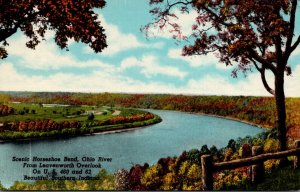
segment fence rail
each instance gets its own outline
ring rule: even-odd
[[[300,168],[300,140],[295,142],[295,148],[288,150],[275,153],[270,153],[262,154],[262,147],[253,147],[252,149],[253,157],[245,158],[237,160],[229,161],[230,162],[213,163],[213,159],[211,155],[205,155],[201,156],[202,171],[202,175],[203,189],[206,190],[213,190],[213,172],[222,171],[222,170],[231,169],[247,166],[252,166],[252,173],[251,177],[253,182],[258,182],[263,180],[264,174],[264,164],[263,166],[264,161],[272,159],[276,159],[285,158],[289,156],[295,156],[294,163],[294,168]]]

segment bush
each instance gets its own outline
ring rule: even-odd
[[[230,139],[228,143],[227,148],[231,148],[234,153],[236,150],[236,143],[234,139]]]
[[[94,117],[95,117],[93,113],[89,113],[88,116],[88,120],[90,120],[90,121],[94,119]]]
[[[1,192],[3,190],[5,190],[5,189],[1,182],[0,183],[0,188]]]
[[[271,138],[266,140],[263,148],[265,153],[271,153],[279,151],[280,148],[280,144],[278,140]]]
[[[21,115],[24,115],[26,113],[24,112],[26,111],[23,110],[19,111],[20,116]]]
[[[200,153],[201,151],[201,155],[208,154],[210,154],[210,152],[207,145],[203,145],[201,148]]]
[[[141,184],[142,184],[147,187],[147,189],[153,190],[158,189],[161,184],[161,180],[162,181],[159,174],[162,167],[160,164],[156,164],[156,165],[149,167],[145,172],[141,179]]]
[[[130,189],[129,176],[129,172],[127,170],[123,169],[119,170],[115,173],[115,188],[116,190],[120,190],[123,191],[128,190]]]
[[[196,149],[194,149],[190,150],[188,153],[187,151],[187,155],[190,161],[193,163],[200,165],[201,163],[201,155],[200,151]]]

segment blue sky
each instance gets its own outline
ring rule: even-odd
[[[213,95],[269,95],[262,85],[259,74],[254,70],[245,77],[240,73],[238,78],[231,78],[232,67],[225,67],[225,64],[219,63],[217,58],[213,55],[185,57],[181,56],[181,47],[185,42],[177,44],[168,32],[157,29],[152,30],[156,35],[147,39],[144,34],[140,32],[140,27],[152,20],[149,10],[148,0],[107,0],[107,6],[103,9],[97,11],[107,34],[108,48],[99,54],[95,54],[87,45],[70,41],[69,47],[70,51],[60,50],[53,41],[53,32],[48,32],[46,38],[34,51],[25,47],[26,38],[19,32],[7,40],[10,45],[7,49],[9,54],[8,58],[0,61],[0,90],[27,91],[59,91],[92,92],[116,92],[139,93],[163,93],[186,94]],[[293,70],[292,77],[286,77],[286,96],[300,96],[300,48],[298,47],[289,62]],[[181,26],[184,33],[189,34],[191,30],[191,25],[194,21],[196,13],[192,11],[189,15],[185,14],[177,21]],[[268,74],[270,84],[273,84],[272,74]],[[298,10],[296,24],[300,19],[300,15]],[[300,25],[295,32],[300,33]]]

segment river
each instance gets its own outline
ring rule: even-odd
[[[202,145],[207,144],[209,148],[213,145],[219,148],[227,145],[229,139],[235,139],[239,137],[252,136],[263,131],[263,129],[247,124],[235,121],[214,117],[185,113],[172,111],[154,110],[147,110],[158,115],[164,120],[161,123],[127,132],[108,134],[102,134],[91,136],[81,136],[67,139],[34,141],[29,141],[18,143],[10,143],[0,144],[0,181],[6,187],[11,186],[15,180],[23,181],[24,175],[34,176],[33,171],[34,168],[23,168],[23,162],[12,161],[13,157],[24,158],[28,157],[31,160],[34,156],[43,158],[50,157],[60,158],[69,157],[78,157],[80,163],[91,163],[80,160],[85,157],[99,159],[97,157],[112,158],[112,162],[101,162],[103,168],[107,169],[108,171],[113,172],[120,168],[124,168],[128,169],[134,164],[142,164],[146,162],[150,164],[156,163],[160,157],[179,156],[182,151],[195,148],[199,149]],[[96,174],[99,169],[93,169],[93,174]]]

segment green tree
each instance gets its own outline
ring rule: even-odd
[[[5,190],[5,188],[0,181],[0,190]]]
[[[290,56],[300,43],[300,35],[295,33],[295,25],[297,6],[297,0],[276,0],[268,1],[254,0],[250,1],[244,0],[176,0],[172,1],[166,0],[149,0],[150,4],[155,7],[150,12],[154,17],[154,22],[147,24],[143,29],[147,35],[152,27],[157,27],[162,28],[171,27],[171,32],[175,33],[175,38],[182,39],[189,39],[192,43],[183,47],[182,54],[186,56],[193,55],[201,55],[213,52],[218,56],[219,60],[227,65],[234,65],[238,66],[232,71],[232,76],[236,78],[238,70],[245,72],[254,68],[260,73],[262,82],[267,91],[275,97],[276,103],[278,137],[280,141],[280,150],[286,150],[286,111],[284,85],[285,73],[290,76],[292,71],[288,63]],[[175,12],[179,10],[184,13],[189,13],[190,10],[196,10],[198,15],[194,19],[195,23],[191,27],[194,33],[189,37],[184,37],[180,27],[176,22],[177,16]],[[275,79],[272,90],[265,76],[266,71],[270,71],[274,75]]]
[[[0,48],[0,58],[5,58],[8,54],[4,47],[9,45],[6,40],[19,30],[24,33],[25,36],[29,38],[29,40],[26,44],[27,47],[34,49],[44,37],[46,31],[49,30],[55,31],[55,43],[61,48],[67,48],[68,40],[73,37],[76,42],[80,41],[88,45],[96,52],[101,52],[106,46],[106,36],[103,27],[101,26],[97,16],[94,11],[94,8],[103,8],[105,5],[105,0],[87,0],[83,1],[79,0],[41,0],[37,1],[33,0],[7,0],[0,2],[0,42],[2,45]]]

